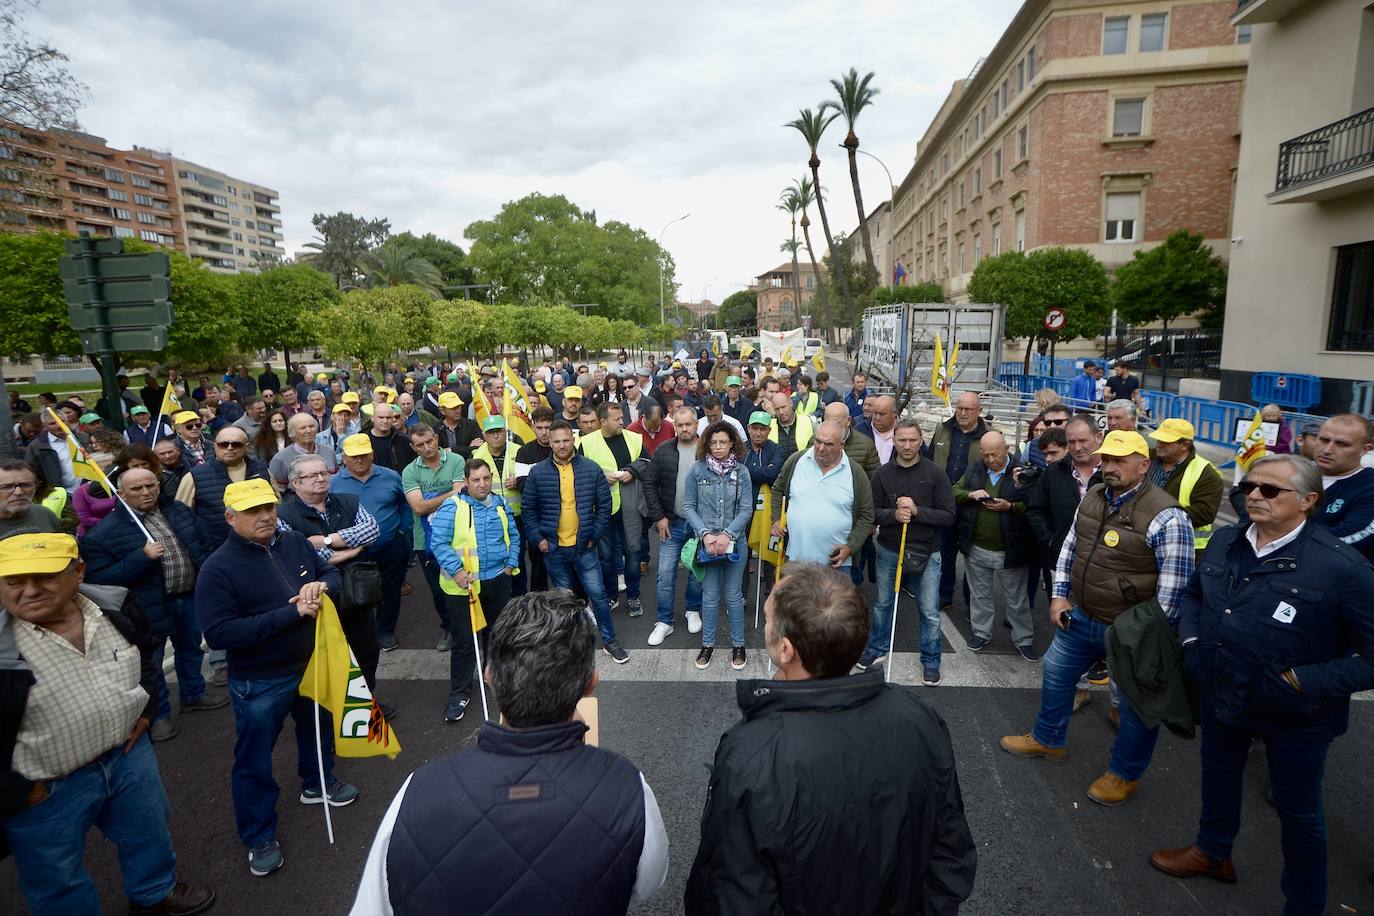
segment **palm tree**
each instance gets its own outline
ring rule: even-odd
[[[832,79],[831,84],[838,96],[838,102],[830,103],[844,118],[848,126],[848,132],[842,145],[848,150],[849,168],[867,266],[871,272],[877,272],[866,220],[866,213],[862,198],[857,166],[857,151],[860,142],[854,130],[856,120],[863,109],[871,105],[879,90],[869,86],[875,74],[870,72],[860,79],[856,69],[852,68],[840,79]]]
[[[794,188],[787,188],[782,193],[777,208],[789,213],[791,224],[790,247],[788,242],[784,243],[781,250],[791,252],[792,256],[794,288],[797,296],[798,314],[800,314],[800,283],[799,270],[796,251],[798,245],[796,232],[797,226],[797,214],[801,208],[801,201]]]
[[[822,336],[829,342],[828,297],[827,286],[822,280],[811,242],[809,232],[810,221],[807,209],[811,204],[817,202],[813,183],[811,177],[804,175],[799,179],[794,180],[792,187],[800,201],[801,219],[800,224],[802,228],[805,244],[817,286],[817,303],[819,310],[819,326]]]
[[[416,285],[436,299],[442,296],[442,276],[439,270],[429,261],[414,254],[414,248],[406,243],[390,240],[369,255],[365,269],[367,286],[371,288],[388,287],[403,285]]]
[[[835,106],[830,102],[823,102],[815,109],[801,109],[798,118],[783,125],[797,130],[803,137],[810,151],[809,166],[811,171],[816,204],[820,214],[823,231],[830,256],[834,256],[834,244],[824,204],[824,196],[819,176],[820,159],[818,155],[818,149],[826,129],[840,114],[830,110]],[[838,270],[836,274],[840,285],[841,293],[851,314],[855,311],[854,300],[848,284],[848,278],[844,272]],[[855,328],[853,342],[857,344],[857,332]]]
[[[802,315],[801,302],[801,291],[799,281],[799,273],[797,253],[800,245],[794,234],[792,238],[784,240],[780,246],[780,251],[790,254],[793,267],[794,289],[794,306],[798,317]]]

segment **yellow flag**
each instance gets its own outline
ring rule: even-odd
[[[719,338],[713,335],[711,339],[711,351],[718,360],[721,355],[721,351]]]
[[[470,593],[470,624],[473,633],[478,633],[487,626],[487,623],[481,603],[479,592],[473,589]]]
[[[331,713],[336,755],[342,757],[366,757],[384,755],[394,758],[401,750],[398,739],[385,720],[379,704],[375,701],[346,639],[335,606],[325,594],[315,624],[315,648],[299,687],[299,694],[316,702]]]
[[[784,347],[780,355],[779,362],[780,364],[785,365],[791,361],[793,357],[792,358],[791,346],[789,345]]]
[[[66,440],[73,471],[75,477],[100,483],[107,488],[107,493],[113,493],[114,489],[103,471],[90,459],[85,450],[79,443],[75,435],[53,408],[47,407],[48,413],[66,433]]]
[[[515,435],[521,443],[527,443],[535,440],[535,434],[526,412],[520,408],[513,395],[509,382],[503,394],[503,413],[506,418],[508,432]],[[507,455],[513,446],[507,445]]]
[[[947,366],[945,362],[941,337],[937,332],[935,339],[932,365],[931,388],[933,396],[942,399],[948,407],[950,401],[948,387]]]
[[[822,346],[811,358],[811,362],[818,372],[822,372],[827,371],[827,367],[825,351]]]
[[[950,354],[946,371],[945,382],[947,396],[955,376],[955,372],[960,345],[957,340]]]
[[[477,633],[486,627],[487,623],[480,599],[480,590],[481,584],[478,552],[475,547],[464,547],[462,553],[464,569],[473,578],[468,587],[471,632]],[[472,510],[469,506],[468,531],[474,531],[474,521],[471,515]],[[461,506],[463,500],[458,500]]]
[[[169,381],[165,385],[163,398],[159,410],[159,420],[163,417],[171,417],[182,409],[179,401],[174,395],[175,385]]]
[[[740,359],[748,359],[752,354],[756,352],[756,348],[751,345],[743,342],[740,349]]]
[[[1237,447],[1236,454],[1236,464],[1243,471],[1248,471],[1249,467],[1259,458],[1267,454],[1267,447],[1262,426],[1262,413],[1257,411],[1244,437]]]
[[[488,400],[486,394],[481,391],[479,387],[475,385],[473,389],[473,400],[474,418],[480,429],[486,419],[491,415]]]
[[[749,546],[758,553],[763,560],[777,566],[781,564],[780,551],[780,540],[771,536],[772,521],[771,516],[771,487],[765,483],[760,488],[747,538]]]
[[[524,384],[507,359],[502,360],[502,370],[506,393],[510,398],[513,404],[523,413],[528,415],[530,408],[524,388]]]

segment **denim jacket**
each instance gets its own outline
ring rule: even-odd
[[[709,469],[705,460],[699,460],[693,464],[688,476],[686,489],[683,495],[684,514],[695,535],[699,537],[711,533],[725,532],[738,541],[744,540],[753,515],[754,507],[753,490],[748,472],[742,463],[725,476],[718,475]]]

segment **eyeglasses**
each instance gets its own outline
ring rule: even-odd
[[[246,440],[230,440],[232,441],[216,442],[215,446],[219,448],[245,448],[247,444]]]
[[[328,472],[321,471],[313,473],[300,475],[295,478],[298,481],[309,481],[313,480],[326,479],[330,476]]]
[[[183,425],[185,428],[194,430],[195,429],[199,429],[204,426],[203,422],[197,421],[192,421],[184,424]]]
[[[1051,419],[1046,418],[1042,421],[1045,425],[1052,426],[1062,426],[1067,424],[1067,418]]]
[[[23,492],[35,492],[38,484],[31,482],[15,482],[17,483],[0,484],[0,493],[10,493],[18,491]]]
[[[1280,487],[1276,485],[1245,480],[1237,485],[1239,490],[1248,497],[1253,491],[1258,490],[1262,498],[1269,500],[1276,499],[1282,492],[1298,492],[1292,489]]]

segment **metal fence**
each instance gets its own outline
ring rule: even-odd
[[[1346,118],[1280,144],[1275,191],[1282,191],[1342,174],[1374,163],[1374,108],[1370,108]]]
[[[1176,392],[1181,378],[1220,378],[1222,330],[1218,329],[1138,330],[1128,329],[1120,330],[1114,338],[1109,335],[1105,338],[1104,356],[1109,362],[1124,361],[1140,380],[1141,387]]]

